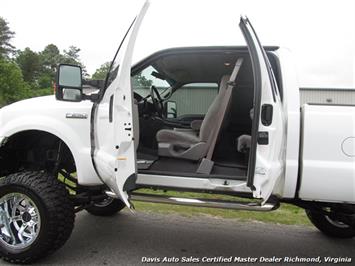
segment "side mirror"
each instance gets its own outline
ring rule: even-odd
[[[169,118],[177,118],[177,105],[175,101],[167,101],[165,104],[166,117]]]
[[[57,71],[56,88],[56,99],[59,100],[66,101],[79,102],[83,99],[82,88],[82,70],[80,66],[65,64],[60,64]]]

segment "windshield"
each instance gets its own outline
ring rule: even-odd
[[[150,95],[150,90],[151,86],[155,86],[158,90],[159,94],[162,95],[167,89],[171,87],[169,83],[165,80],[161,78],[158,77],[162,75],[152,66],[148,66],[143,70],[132,77],[132,85],[134,92],[138,94],[144,98]]]

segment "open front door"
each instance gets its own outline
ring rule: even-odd
[[[134,103],[133,94],[131,88],[131,75],[132,55],[138,31],[149,5],[148,0],[143,6],[140,12],[131,25],[120,45],[120,46],[111,65],[110,70],[106,79],[106,85],[100,102],[93,107],[92,116],[92,130],[91,134],[92,142],[92,159],[97,172],[102,181],[109,187],[115,195],[123,200],[128,207],[132,207],[129,201],[127,192],[135,188],[135,184],[137,171],[136,162],[136,152],[134,136],[138,133],[139,127],[138,123],[134,124],[134,117],[138,115],[134,107]]]
[[[239,25],[247,43],[252,62],[254,78],[254,114],[252,126],[252,139],[248,170],[248,185],[253,191],[254,198],[262,198],[264,203],[268,200],[280,180],[283,177],[284,169],[285,131],[285,120],[281,101],[275,78],[268,57],[248,19],[241,17]]]

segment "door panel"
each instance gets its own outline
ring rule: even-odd
[[[117,196],[123,200],[128,207],[133,207],[128,199],[127,191],[134,188],[136,176],[136,154],[134,142],[134,133],[139,127],[133,123],[134,112],[133,107],[133,95],[131,87],[131,68],[133,51],[138,31],[150,2],[146,2],[127,33],[118,52],[118,65],[112,64],[113,70],[115,73],[115,78],[106,90],[98,107],[95,119],[95,126],[94,130],[95,136],[95,143],[94,162],[98,172],[102,180]]]
[[[248,185],[253,191],[254,198],[262,198],[264,203],[268,200],[278,183],[283,176],[284,172],[285,133],[285,119],[282,105],[273,73],[265,51],[260,42],[251,24],[248,19],[242,17],[239,25],[246,40],[252,61],[254,76],[255,95],[254,98],[254,115],[252,129],[252,137],[251,154],[249,159],[248,176]]]

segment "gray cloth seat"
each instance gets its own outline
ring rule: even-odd
[[[179,156],[179,153],[175,153],[177,150],[182,151],[189,148],[200,141],[200,139],[198,135],[198,130],[191,128],[192,129],[182,128],[174,128],[173,132],[172,134],[172,130],[165,129],[158,132],[159,136],[159,141],[162,143],[158,146],[162,149],[159,150],[163,150],[163,147],[167,147],[174,148],[174,152],[170,152],[167,156],[170,157],[170,155],[174,155]],[[162,153],[161,151],[160,156],[165,156],[163,152]],[[170,143],[170,145],[166,145],[166,143]]]
[[[195,134],[191,132],[179,131],[175,131],[164,129],[166,130],[160,130],[158,133],[157,137],[159,142],[171,143],[175,145],[179,145],[183,147],[187,147],[187,148],[194,144],[198,143],[200,141],[199,137]]]
[[[219,111],[223,103],[223,99],[230,79],[230,75],[224,75],[220,82],[218,94],[210,106],[201,125],[198,136],[193,130],[189,131],[182,131],[165,129],[158,131],[156,136],[158,144],[158,152],[159,156],[181,158],[191,160],[199,160],[206,156],[208,149],[208,140],[213,132],[217,121],[224,118],[218,116],[221,115]]]

